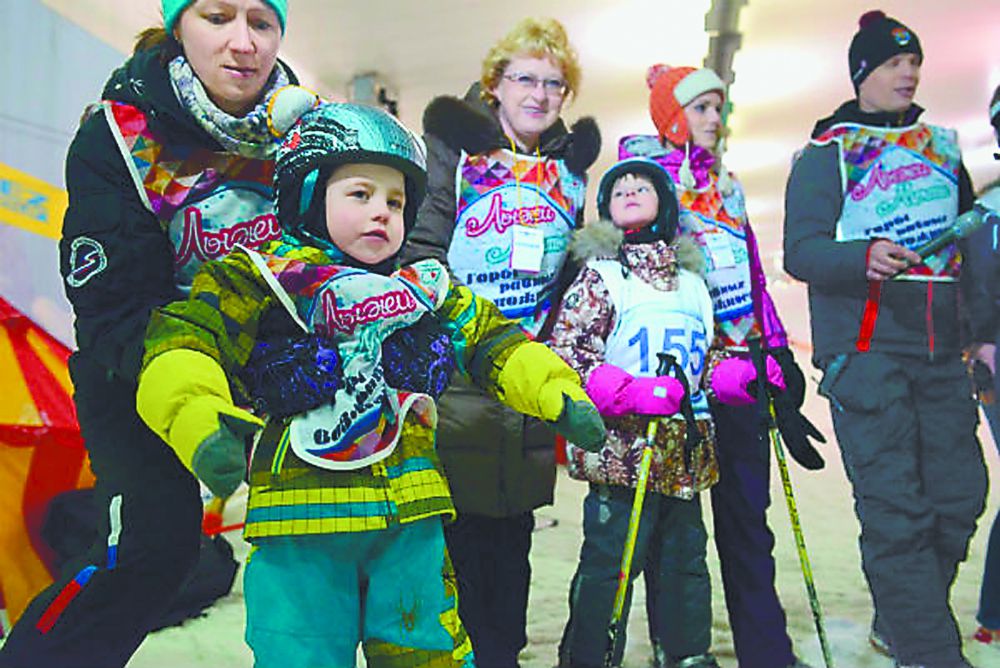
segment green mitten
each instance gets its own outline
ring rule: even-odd
[[[250,413],[233,405],[225,372],[214,359],[200,352],[180,349],[158,355],[148,364],[140,376],[136,404],[139,415],[176,453],[181,463],[206,483],[215,494],[224,497],[232,493],[243,479],[246,470],[245,437],[263,425],[262,421]]]
[[[550,423],[556,431],[575,444],[593,452],[600,448],[607,436],[602,418],[582,387],[578,373],[566,364],[562,359],[543,344],[536,342],[524,342],[508,359],[500,374],[499,381],[502,391],[501,397],[504,403],[520,412],[540,418]]]
[[[552,424],[553,428],[570,442],[590,452],[596,452],[600,450],[606,440],[607,434],[603,420],[594,404],[588,400],[572,400],[569,395],[564,394],[564,404],[563,409],[557,420]]]
[[[250,414],[235,407],[230,406],[216,412],[218,429],[207,436],[195,447],[191,462],[192,471],[216,496],[224,499],[233,494],[245,477],[247,469],[247,455],[246,440],[256,432],[260,425],[260,421]]]

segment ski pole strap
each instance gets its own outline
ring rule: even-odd
[[[870,280],[868,284],[868,293],[863,312],[859,333],[856,342],[856,349],[860,352],[869,352],[880,307],[882,281],[874,280]]]
[[[672,354],[663,352],[657,353],[658,365],[656,375],[661,376],[668,375],[670,372],[677,364],[676,358]],[[686,381],[680,381],[683,383]]]
[[[756,383],[757,405],[760,420],[765,426],[769,424],[770,420],[770,416],[767,383],[766,365],[764,353],[761,344],[761,339],[758,335],[747,340],[752,363],[756,371],[757,378]]]
[[[692,473],[692,465],[695,447],[701,442],[702,438],[696,422],[690,395],[690,386],[685,371],[672,354],[662,352],[657,354],[661,364],[658,369],[658,375],[665,375],[673,372],[674,376],[682,386],[684,394],[680,407],[681,415],[685,418],[686,430],[684,447],[685,467],[688,474]]]

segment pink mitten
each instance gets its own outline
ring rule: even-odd
[[[609,417],[618,417],[628,414],[659,415],[669,415],[677,412],[684,393],[682,385],[675,379],[667,376],[636,378],[619,367],[609,364],[602,364],[591,372],[586,385],[587,392],[602,416]]]
[[[749,384],[757,379],[756,370],[750,360],[737,358],[728,358],[719,363],[713,372],[710,383],[712,390],[719,402],[728,405],[748,405],[756,402],[756,397],[750,395],[747,388]],[[770,356],[766,358],[767,381],[781,390],[785,390],[785,382],[779,364]]]
[[[659,376],[655,377],[636,377],[626,390],[633,413],[643,415],[672,415],[679,411],[681,402],[684,397],[684,390],[682,384],[674,378],[669,376]]]

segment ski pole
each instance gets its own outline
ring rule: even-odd
[[[607,644],[604,659],[605,668],[613,667],[615,649],[631,573],[631,568],[652,458],[653,450],[660,418],[655,416],[649,419],[640,463],[634,498],[625,540],[612,613],[607,630]],[[657,375],[666,375],[671,368],[678,368],[678,373],[683,374],[683,370],[678,367],[675,359],[670,353],[657,353],[659,360]]]
[[[222,525],[223,518],[222,517],[226,502],[226,498],[215,496],[205,505],[202,523],[202,532],[206,535],[212,535],[218,532]]]
[[[790,477],[781,439],[772,398],[767,384],[766,365],[759,337],[748,339],[752,362],[757,369],[758,404],[772,444],[778,466],[792,530],[813,618],[826,667],[833,668],[832,654],[826,636],[820,604],[816,590]]]
[[[223,525],[223,514],[227,500],[221,497],[215,496],[205,506],[202,524],[202,533],[209,537],[235,530],[244,528],[244,522],[239,522],[227,525]]]
[[[685,471],[694,479],[697,473],[694,469],[693,462],[695,450],[702,440],[702,436],[697,424],[691,399],[691,392],[686,373],[673,356],[667,356],[667,363],[682,386],[684,393],[681,403],[680,412],[686,423],[684,450],[684,457]],[[664,368],[661,362],[660,369]]]

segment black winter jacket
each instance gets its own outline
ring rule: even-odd
[[[66,181],[69,197],[60,244],[60,269],[67,295],[74,309],[78,357],[86,357],[88,369],[101,368],[106,376],[134,384],[140,367],[145,332],[151,309],[182,297],[176,287],[171,243],[157,218],[143,205],[121,152],[103,114],[96,105],[86,115],[70,147],[66,162]],[[159,47],[136,53],[111,75],[102,94],[103,99],[131,104],[145,112],[152,131],[176,144],[197,146],[220,152],[222,148],[179,103],[173,91],[165,64],[161,61]]]

